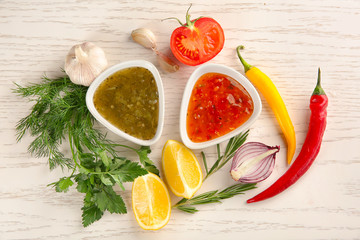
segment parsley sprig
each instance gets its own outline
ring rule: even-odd
[[[203,193],[197,196],[195,196],[189,199],[183,198],[174,205],[172,207],[185,212],[190,213],[194,213],[199,210],[193,206],[214,203],[221,203],[221,200],[227,199],[243,193],[256,187],[256,183],[252,184],[245,184],[239,183],[221,190],[216,190]],[[201,152],[202,157],[206,173],[203,182],[210,176],[219,170],[228,162],[232,159],[235,154],[237,149],[246,141],[249,131],[248,129],[246,132],[238,135],[230,139],[227,145],[223,155],[221,155],[220,145],[217,143],[217,159],[209,169],[208,164],[204,152]]]
[[[47,157],[50,169],[58,167],[69,170],[70,174],[49,185],[55,187],[56,192],[66,192],[76,183],[76,190],[85,194],[82,217],[82,222],[85,227],[100,219],[106,211],[112,213],[125,214],[127,210],[121,195],[114,190],[115,184],[125,191],[123,183],[132,181],[137,177],[148,173],[148,171],[159,174],[158,170],[148,156],[151,151],[149,147],[141,147],[137,149],[128,146],[116,144],[107,139],[105,134],[94,128],[94,119],[87,108],[85,100],[87,87],[73,84],[67,76],[51,79],[44,76],[42,82],[25,87],[16,84],[15,93],[34,102],[31,113],[19,121],[16,127],[17,133],[17,140],[20,141],[27,132],[35,139],[29,145],[28,150],[34,157]],[[117,155],[116,147],[125,147],[134,151],[139,157],[141,165],[126,158]],[[65,142],[67,143],[71,151],[68,155],[64,153]]]

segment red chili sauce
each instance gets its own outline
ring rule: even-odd
[[[194,142],[203,142],[217,138],[226,134],[237,128],[249,119],[253,112],[254,105],[251,96],[241,84],[234,79],[226,75],[218,73],[206,73],[197,80],[192,91],[187,112],[187,133],[190,139]]]

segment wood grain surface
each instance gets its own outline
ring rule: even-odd
[[[315,85],[318,66],[322,71],[323,86],[329,98],[328,124],[320,153],[313,166],[294,186],[275,198],[255,204],[246,204],[246,200],[267,187],[286,171],[286,146],[276,120],[263,98],[263,110],[260,117],[250,130],[249,141],[257,141],[281,147],[273,174],[256,189],[218,204],[199,206],[200,211],[193,215],[173,210],[168,226],[158,231],[144,231],[137,224],[132,212],[130,199],[131,184],[125,185],[126,191],[122,192],[128,208],[128,215],[119,215],[106,213],[101,220],[86,228],[81,226],[81,210],[83,195],[72,189],[67,193],[58,193],[46,185],[67,174],[58,169],[50,171],[46,159],[33,158],[26,150],[32,139],[29,135],[17,144],[15,134],[15,124],[30,112],[31,104],[12,93],[15,83],[23,85],[40,81],[43,74],[52,77],[61,75],[65,56],[72,45],[90,40],[103,48],[111,65],[128,60],[137,59],[147,60],[158,66],[155,55],[150,51],[134,43],[130,37],[131,30],[145,26],[155,33],[160,51],[169,53],[169,41],[171,33],[179,24],[175,21],[160,21],[168,17],[178,17],[183,21],[190,2],[170,0],[141,1],[133,0],[116,1],[108,0],[90,1],[82,0],[76,1],[56,0],[52,1],[0,0],[0,226],[0,239],[171,239],[360,239],[360,61],[360,0],[298,0],[294,1],[278,0],[226,0],[222,1],[204,0],[194,2],[190,12],[194,18],[200,16],[211,16],[221,24],[226,36],[225,48],[210,62],[227,65],[242,73],[243,69],[236,55],[235,48],[240,44],[246,45],[242,55],[249,63],[257,66],[273,80],[286,104],[297,134],[297,156],[307,132],[309,113],[309,99]],[[179,129],[179,113],[183,90],[188,78],[195,68],[180,64],[180,70],[175,73],[161,73],[165,90],[166,112],[164,130],[160,141],[152,146],[151,157],[159,168],[162,148],[167,139],[180,140]],[[204,183],[200,192],[222,188],[233,184],[228,165]],[[204,149],[210,161],[215,158],[215,147]],[[118,143],[131,144],[109,133],[109,137]],[[129,153],[123,150],[123,154],[137,160]],[[178,199],[171,195],[173,203]]]

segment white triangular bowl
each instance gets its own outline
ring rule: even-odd
[[[180,133],[182,141],[188,148],[193,149],[202,149],[225,141],[247,130],[256,120],[259,116],[261,112],[262,108],[261,100],[257,91],[247,78],[237,71],[231,68],[224,65],[216,64],[204,64],[196,69],[191,75],[188,81],[184,91],[181,105],[180,114]],[[203,75],[211,72],[224,74],[231,77],[236,80],[247,90],[251,97],[253,101],[254,105],[254,109],[252,114],[248,120],[240,126],[227,134],[217,138],[208,141],[202,142],[195,142],[191,141],[187,134],[186,123],[186,118],[189,102],[193,88],[198,79]]]
[[[114,133],[121,137],[139,145],[148,146],[153,144],[158,141],[161,136],[163,128],[164,120],[165,105],[163,84],[162,83],[161,77],[156,67],[151,63],[147,61],[143,60],[131,60],[133,61],[128,61],[117,64],[107,69],[103,72],[93,81],[88,90],[86,96],[86,103],[89,110],[94,117],[98,121],[107,128]],[[147,140],[143,140],[130,135],[121,130],[113,125],[102,116],[96,109],[94,105],[93,98],[95,91],[104,80],[111,75],[120,70],[125,69],[131,67],[142,67],[148,69],[153,75],[155,79],[157,85],[159,97],[159,108],[158,123],[157,130],[155,136],[151,139]]]

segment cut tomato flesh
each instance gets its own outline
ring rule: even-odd
[[[178,48],[178,50],[184,58],[186,58],[190,60],[199,60],[200,56],[199,55],[199,45],[198,41],[194,41],[194,39],[188,37],[183,35],[179,35],[176,39],[176,41],[175,43]]]
[[[180,61],[185,64],[190,65],[197,65],[208,61],[214,57],[220,52],[223,47],[224,43],[224,34],[222,29],[220,25],[214,20],[210,18],[199,18],[191,27],[183,26],[175,29],[171,37],[171,49],[175,57]]]

